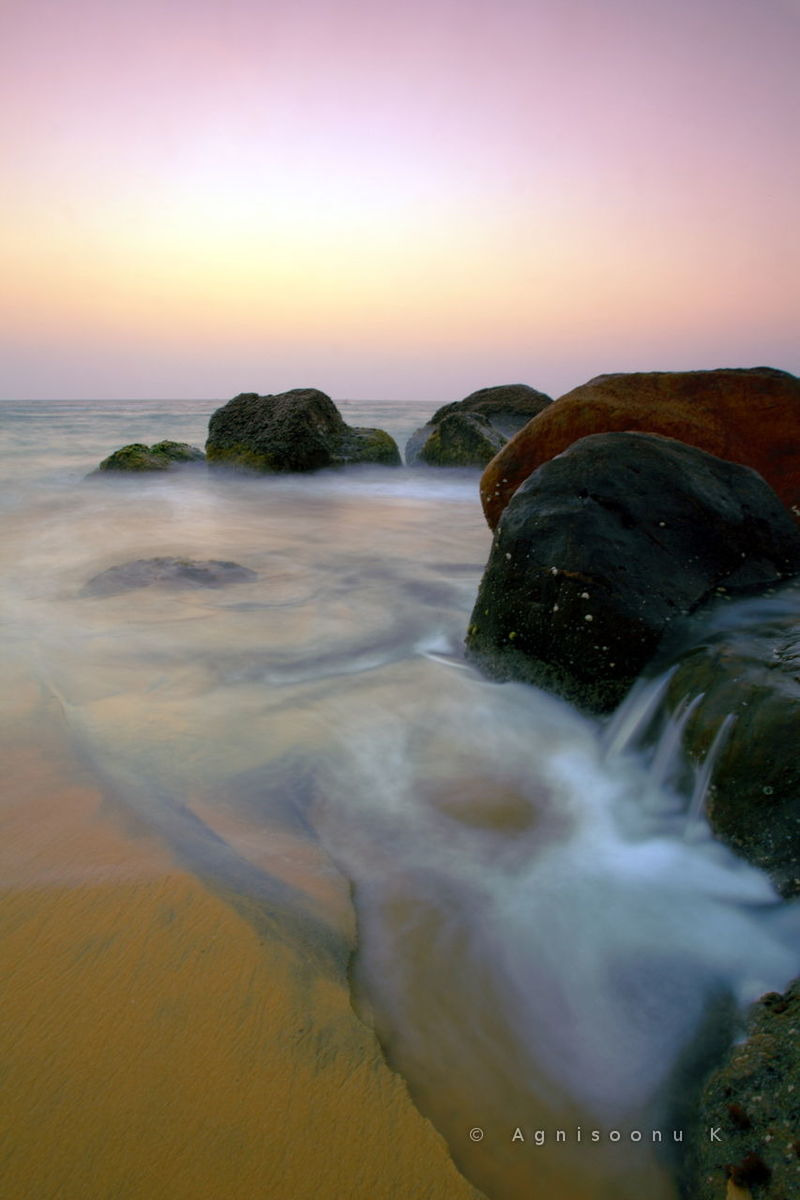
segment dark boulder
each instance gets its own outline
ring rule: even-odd
[[[505,443],[505,438],[493,429],[487,418],[480,415],[453,411],[435,425],[419,451],[418,461],[431,465],[455,467],[484,467]]]
[[[725,588],[730,595],[761,589],[800,572],[800,531],[774,492],[755,471],[717,458],[671,439],[641,433],[619,433],[586,437],[537,469],[518,490],[502,516],[472,615],[467,640],[467,654],[490,678],[523,680],[556,692],[586,710],[602,713],[613,710],[652,657],[671,623],[703,606]]]
[[[188,444],[171,441],[163,441],[151,446],[137,443],[126,445],[113,453],[101,462],[97,470],[101,472],[112,471],[166,471],[179,464],[195,463],[204,461],[205,456],[201,450]]]
[[[687,1156],[683,1172],[682,1195],[688,1200],[724,1200],[732,1195],[763,1200],[789,1200],[800,1195],[800,980],[796,980],[784,995],[769,992],[751,1009],[747,1040],[733,1047],[724,1063],[708,1079],[702,1097],[700,1109],[687,1132]]]
[[[583,437],[602,432],[633,431],[657,433],[690,444],[726,460],[753,467],[774,488],[786,506],[800,515],[800,378],[768,366],[749,369],[608,374],[599,376],[554,401],[512,438],[486,470],[481,481],[481,497],[487,520],[493,530],[511,495],[535,469]]]
[[[210,421],[206,452],[209,463],[227,465],[259,472],[307,472],[329,467],[360,463],[400,465],[400,455],[394,440],[382,430],[348,426],[331,399],[317,389],[296,389],[277,395],[240,394],[214,413]]]
[[[83,597],[105,597],[136,589],[152,586],[175,589],[186,589],[203,587],[218,588],[231,584],[255,581],[258,577],[256,572],[233,562],[214,560],[196,560],[168,557],[135,560],[107,569],[89,580],[81,591]]]
[[[507,438],[513,435],[552,402],[550,397],[524,384],[511,384],[485,388],[472,393],[463,400],[449,403],[439,408],[427,423],[414,432],[406,445],[405,456],[407,465],[414,465],[420,462],[437,462],[437,465],[458,465],[449,462],[438,464],[438,459],[427,456],[423,449],[442,420],[455,413],[477,415],[485,418],[496,433],[503,436],[495,444],[494,454],[501,448]],[[469,465],[486,465],[490,459],[472,461]],[[434,457],[438,452],[434,449]]]

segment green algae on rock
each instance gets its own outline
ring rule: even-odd
[[[549,396],[525,384],[519,383],[487,387],[474,392],[462,400],[448,403],[440,407],[425,425],[417,429],[408,440],[405,450],[406,464],[415,465],[425,462],[434,465],[485,465],[505,443],[507,439],[515,434],[552,402]],[[476,416],[486,419],[496,434],[501,435],[491,458],[475,457],[467,464],[457,461],[442,461],[448,454],[440,448],[439,439],[434,437],[437,428],[444,419],[456,413],[466,416]],[[457,460],[459,452],[456,448],[453,455]],[[445,443],[450,439],[445,435]]]
[[[97,471],[165,471],[177,464],[199,462],[204,461],[205,456],[201,450],[184,443],[166,440],[150,446],[139,443],[128,444],[114,452],[100,463]]]
[[[481,414],[453,411],[447,415],[435,426],[419,452],[418,461],[434,466],[485,467],[506,442],[505,437],[493,428],[488,419]]]
[[[378,428],[362,427],[348,427],[348,433],[340,444],[334,465],[345,465],[349,463],[373,463],[387,465],[399,465],[400,461],[399,450],[393,438],[386,432]]]
[[[324,468],[364,463],[400,465],[400,454],[394,440],[383,430],[348,426],[331,398],[315,388],[305,388],[272,395],[242,393],[214,412],[210,420],[206,452],[209,463],[266,473],[306,472]]]

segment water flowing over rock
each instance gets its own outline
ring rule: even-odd
[[[502,447],[506,440],[522,428],[536,415],[552,402],[550,397],[525,384],[508,384],[479,389],[462,400],[444,405],[435,412],[428,423],[416,430],[407,443],[404,456],[408,465],[426,462],[435,465],[466,465],[485,466]],[[454,414],[484,417],[498,437],[493,441],[489,438],[465,461],[464,450],[456,439],[452,450],[450,443],[455,434],[443,431],[437,440],[435,436],[438,426]],[[490,447],[494,447],[489,457],[484,457]],[[451,426],[453,432],[462,426]]]
[[[753,1008],[746,1041],[734,1047],[725,1062],[708,1080],[691,1137],[683,1193],[687,1200],[725,1200],[726,1196],[756,1196],[761,1200],[787,1200],[800,1194],[800,980],[796,980],[784,995],[769,992]]]
[[[388,713],[372,690],[366,726],[334,700],[339,749],[322,763],[311,813],[327,849],[352,880],[359,922],[359,950],[352,975],[392,1063],[408,1080],[419,1107],[444,1131],[466,1174],[490,1196],[515,1200],[531,1196],[531,1178],[552,1182],[540,1195],[600,1200],[676,1199],[674,1191],[635,1174],[644,1165],[629,1131],[690,1128],[702,1083],[728,1050],[740,1005],[749,1005],[767,988],[785,987],[798,963],[799,910],[780,902],[765,876],[708,838],[686,839],[672,793],[649,785],[637,761],[598,756],[593,724],[538,690],[521,686],[487,687],[459,671],[443,695],[430,671],[411,713]],[[510,1137],[518,1124],[531,1142],[533,1130],[570,1129],[569,1144],[556,1144],[550,1132],[529,1156]],[[575,1127],[625,1130],[621,1144],[578,1146]],[[472,1121],[485,1128],[486,1139],[471,1152],[465,1133]],[[660,1161],[680,1162],[683,1147],[655,1146]]]
[[[669,623],[694,611],[722,592],[731,594],[764,588],[800,572],[800,531],[776,495],[756,472],[670,439],[636,432],[588,436],[536,470],[518,491],[502,516],[472,615],[467,640],[467,653],[487,675],[497,679],[518,679],[547,688],[592,712],[613,710],[656,651]]]
[[[800,895],[800,759],[796,734],[800,724],[800,589],[792,582],[770,596],[734,604],[720,603],[686,647],[673,655],[671,678],[640,742],[651,740],[670,721],[677,730],[676,740],[689,762],[702,762],[727,721],[708,782],[705,811],[713,832],[736,852],[768,873],[777,889],[785,896]]]
[[[251,582],[258,578],[257,572],[233,562],[213,560],[203,561],[165,557],[131,561],[105,570],[88,581],[80,594],[89,597],[110,596],[136,589],[152,586],[181,589],[202,587],[217,588],[236,583]]]
[[[584,436],[602,432],[635,431],[658,433],[697,447],[722,458],[755,468],[775,490],[786,506],[800,513],[800,379],[786,372],[766,367],[747,369],[617,374],[601,375],[561,397],[521,430],[488,466],[481,481],[481,497],[489,526],[494,529],[502,512],[517,488],[535,469]]]
[[[361,463],[399,465],[401,460],[397,445],[387,433],[379,429],[348,426],[333,401],[318,389],[306,388],[273,395],[240,394],[214,413],[210,420],[206,454],[209,462],[261,472],[307,472],[329,467]]]
[[[166,440],[150,446],[138,443],[130,444],[120,448],[101,462],[95,474],[108,471],[162,471],[169,470],[177,464],[195,463],[205,461],[205,455],[201,450],[186,443],[180,443]]]

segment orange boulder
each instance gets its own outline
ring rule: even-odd
[[[489,526],[494,529],[513,493],[538,466],[561,453],[576,440],[595,433],[633,431],[661,434],[694,446],[723,459],[753,467],[769,483],[795,515],[800,518],[800,379],[790,373],[766,367],[682,372],[623,373],[598,376],[554,401],[514,436],[486,467],[481,480],[481,499]]]

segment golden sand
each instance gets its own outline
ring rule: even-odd
[[[386,1067],[373,1034],[353,1013],[345,978],[314,968],[300,950],[265,939],[241,914],[175,863],[155,838],[126,822],[83,780],[65,745],[26,745],[24,738],[4,748],[6,800],[0,809],[3,890],[0,896],[0,978],[3,982],[0,1040],[0,1195],[9,1200],[338,1200],[457,1200],[478,1195],[456,1172],[441,1138],[412,1105],[403,1081]],[[341,878],[332,889],[334,917],[348,936]],[[288,865],[295,878],[305,864],[297,855]],[[320,901],[318,879],[310,889]]]

